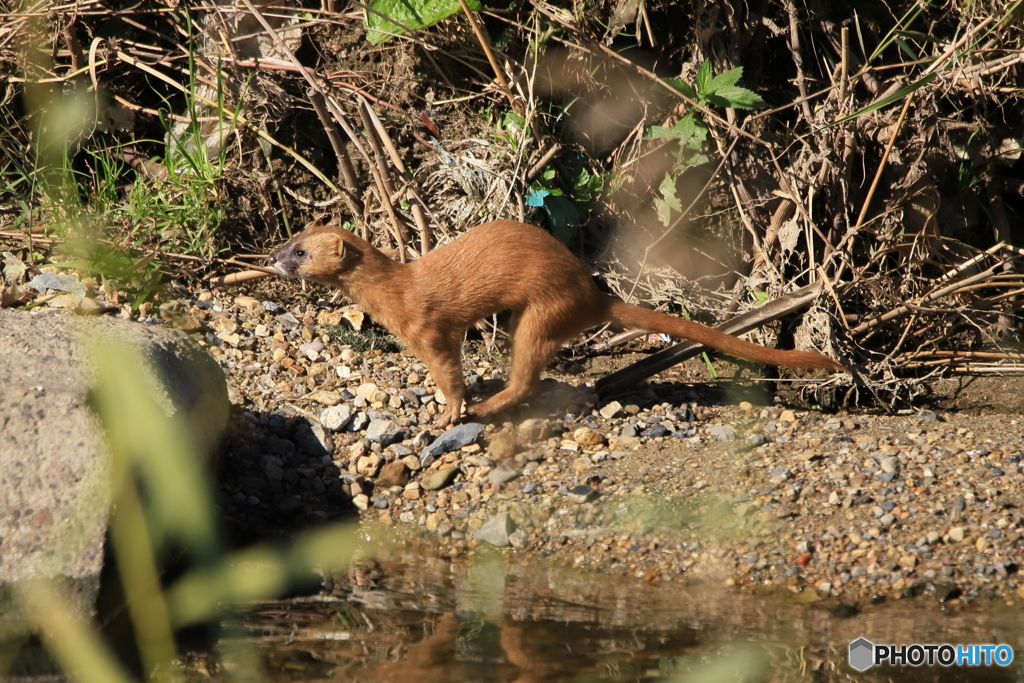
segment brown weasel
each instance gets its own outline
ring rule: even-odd
[[[495,313],[511,311],[512,364],[510,381],[505,389],[482,402],[468,406],[468,413],[486,417],[527,399],[537,387],[541,373],[564,343],[589,328],[608,321],[691,340],[748,361],[796,368],[847,371],[843,365],[820,353],[771,349],[748,342],[685,319],[631,305],[599,291],[586,267],[558,240],[538,227],[511,221],[495,221],[475,227],[457,239],[406,265],[392,260],[363,239],[340,227],[315,226],[305,229],[272,254],[269,262],[282,274],[337,287],[404,342],[424,362],[449,403],[437,423],[443,427],[459,420],[464,397],[461,351],[465,333],[472,324]]]

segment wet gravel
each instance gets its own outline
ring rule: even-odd
[[[1024,599],[1024,584],[1017,572],[1024,559],[1022,429],[1016,416],[910,411],[900,415],[830,414],[741,401],[705,403],[698,388],[677,382],[640,388],[636,394],[600,403],[590,390],[546,379],[540,396],[501,424],[464,424],[445,434],[432,426],[443,402],[421,361],[404,353],[354,349],[339,338],[345,310],[323,302],[287,306],[255,297],[203,292],[194,300],[174,301],[146,314],[199,335],[226,372],[237,412],[223,457],[220,489],[222,515],[238,539],[263,537],[353,515],[436,543],[438,554],[455,557],[507,547],[521,562],[539,558],[654,582],[716,582],[744,589],[790,590],[801,600],[875,601],[920,596],[944,602],[996,598],[1009,603]],[[465,365],[470,387],[486,390],[502,375],[502,360],[468,350]]]

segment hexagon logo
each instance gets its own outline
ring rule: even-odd
[[[874,651],[874,645],[865,638],[861,637],[849,644],[848,662],[851,667],[859,672],[863,672],[873,665]]]

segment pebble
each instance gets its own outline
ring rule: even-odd
[[[501,547],[506,547],[511,545],[510,534],[516,529],[510,516],[506,513],[501,513],[486,521],[473,535],[474,539],[482,541],[494,546]]]
[[[372,419],[366,429],[366,437],[369,441],[379,443],[386,448],[388,446],[402,439],[403,430],[395,421],[384,419]]]
[[[451,428],[435,439],[433,443],[426,448],[425,452],[436,458],[450,451],[457,450],[474,443],[486,426],[480,423],[464,423]]]
[[[450,466],[445,468],[428,472],[422,476],[420,482],[424,490],[431,491],[442,489],[447,486],[453,481],[459,472],[458,468],[454,466]]]

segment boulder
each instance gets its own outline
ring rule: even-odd
[[[196,444],[207,454],[212,453],[226,424],[230,406],[222,368],[191,338],[183,332],[111,318],[81,318],[58,311],[30,312],[0,308],[0,624],[8,620],[10,585],[38,577],[56,579],[74,594],[75,608],[84,616],[93,613],[101,566],[109,503],[110,459],[97,418],[88,405],[89,390],[97,380],[82,341],[101,342],[107,340],[134,348],[146,363],[136,371],[152,389],[152,395],[168,415],[179,415],[194,433]]]

